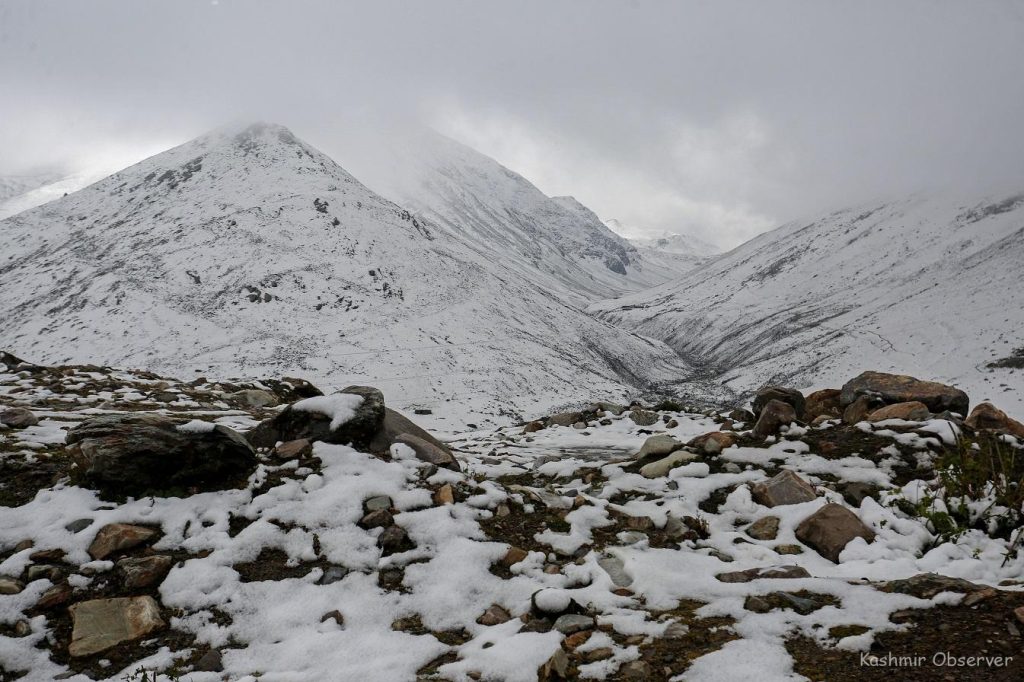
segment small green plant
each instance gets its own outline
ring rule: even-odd
[[[653,410],[658,411],[683,412],[684,408],[683,404],[673,399],[664,399],[653,406]]]
[[[186,678],[181,677],[180,673],[170,671],[161,673],[155,669],[149,670],[141,667],[120,678],[125,682],[187,682]]]
[[[988,437],[973,443],[964,439],[959,439],[956,446],[944,454],[939,461],[937,468],[945,502],[955,520],[969,527],[981,527],[994,537],[1007,539],[1024,524],[1024,452],[994,437]]]

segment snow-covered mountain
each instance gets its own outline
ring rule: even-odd
[[[678,273],[673,267],[647,260],[626,240],[613,232],[590,210],[572,197],[549,197],[523,177],[489,157],[431,130],[381,134],[360,129],[358,139],[339,144],[352,171],[374,190],[434,222],[441,229],[457,236],[483,255],[500,252],[508,264],[543,274],[545,287],[583,303],[660,284]]]
[[[4,259],[0,264],[0,346],[34,361],[103,363],[181,373],[261,375],[299,372],[333,386],[372,381],[394,396],[396,407],[456,403],[482,411],[514,408],[532,413],[578,397],[581,385],[591,394],[621,394],[631,384],[642,385],[686,370],[670,348],[596,320],[543,286],[550,273],[522,267],[517,251],[507,256],[508,243],[496,240],[482,258],[480,246],[418,217],[369,190],[336,163],[280,126],[258,125],[241,130],[215,132],[148,159],[71,195],[0,222]]]
[[[37,194],[40,189],[60,180],[63,176],[59,173],[54,171],[41,171],[32,173],[15,175],[0,175],[0,219],[39,204],[32,204],[30,199],[26,201],[26,196]]]
[[[693,235],[666,232],[657,237],[631,237],[627,240],[634,246],[645,261],[656,264],[663,268],[672,270],[679,275],[690,271],[721,252],[718,247]],[[624,225],[616,219],[610,219],[604,222],[611,230],[623,235],[637,233],[634,229]]]
[[[803,387],[833,385],[865,369],[908,373],[960,385],[976,400],[991,398],[1019,414],[1024,411],[1024,376],[1013,368],[1024,346],[1024,194],[965,201],[948,196],[921,196],[833,213],[808,223],[797,221],[760,236],[669,284],[592,307],[603,319],[663,340],[701,368],[700,378],[719,380],[738,393],[746,393],[767,382],[782,381]]]

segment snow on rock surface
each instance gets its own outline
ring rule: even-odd
[[[0,458],[9,473],[46,465],[31,477],[4,478],[0,576],[19,578],[20,592],[0,594],[0,663],[26,680],[121,680],[143,669],[198,682],[271,680],[532,680],[557,656],[577,679],[623,679],[626,670],[646,672],[644,679],[798,679],[827,652],[855,666],[861,652],[887,652],[886,642],[945,636],[942,647],[963,646],[962,620],[979,613],[1008,614],[1023,603],[1024,555],[1012,552],[1011,540],[971,529],[953,540],[939,538],[925,519],[909,512],[923,489],[935,494],[930,467],[943,450],[937,438],[912,438],[916,424],[837,425],[791,430],[767,445],[739,432],[737,444],[715,455],[693,453],[701,459],[652,480],[637,474],[634,456],[653,431],[683,442],[723,426],[720,417],[664,410],[656,426],[640,428],[625,413],[588,416],[585,429],[552,425],[528,434],[520,426],[461,433],[450,442],[464,464],[465,473],[434,469],[394,446],[389,458],[321,442],[299,461],[281,462],[262,452],[258,470],[239,488],[188,495],[107,501],[68,480],[59,441],[37,451],[28,429],[0,433]],[[99,412],[154,412],[187,424],[198,420],[252,427],[269,411],[209,407],[228,388],[93,367],[58,367],[0,374],[0,402],[24,401],[66,429]],[[67,584],[65,604],[123,595],[122,556],[174,555],[170,571],[140,595],[156,599],[166,627],[93,657],[64,656],[69,641],[67,609],[34,606],[53,586]],[[797,527],[828,504],[844,506],[876,534],[870,543],[856,537],[832,561],[798,542]],[[781,468],[801,476],[819,492],[817,498],[768,508],[753,501],[749,488]],[[110,524],[136,524],[159,532],[99,562],[87,552],[97,532]],[[853,506],[844,499],[848,472],[870,472],[878,492]],[[998,655],[1005,640],[1019,643],[999,619],[996,630],[969,631]],[[388,501],[387,528],[362,525],[370,499]],[[564,610],[578,609],[582,632],[565,636],[552,626]],[[768,514],[778,519],[774,539],[754,539],[745,529]],[[477,621],[496,604],[512,618],[489,626]],[[407,538],[399,551],[382,550],[381,539],[390,530]],[[833,453],[855,436],[860,458]],[[743,571],[757,573],[753,579],[733,583],[717,576]],[[52,556],[61,556],[58,574],[35,569]],[[214,672],[198,666],[211,650],[220,653]],[[168,405],[153,397],[170,389],[183,398]],[[1019,676],[1024,662],[997,670]],[[448,485],[453,499],[438,501],[437,492]],[[799,647],[824,646],[810,658]]]
[[[591,310],[609,322],[663,340],[700,368],[699,378],[722,383],[737,394],[748,395],[764,384],[785,383],[799,387],[837,387],[846,379],[868,369],[905,374],[952,384],[967,391],[975,402],[989,398],[1016,416],[1024,415],[1024,375],[1017,371],[1024,349],[1024,194],[983,198],[926,195],[832,213],[810,222],[794,222],[758,237],[674,281],[652,289],[594,305]]]
[[[59,200],[0,221],[4,260],[0,265],[0,345],[39,362],[95,362],[185,374],[197,371],[221,377],[300,373],[330,387],[380,382],[399,406],[428,406],[455,414],[471,410],[494,417],[515,410],[543,410],[576,397],[578,385],[611,397],[688,371],[686,366],[668,347],[593,319],[580,308],[581,295],[547,288],[556,266],[525,267],[519,254],[494,244],[488,251],[461,232],[430,223],[372,192],[330,159],[278,125],[219,130],[151,158]],[[609,234],[591,244],[603,256],[627,245]],[[575,255],[579,245],[572,237],[564,250]]]

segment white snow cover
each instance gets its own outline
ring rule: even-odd
[[[295,411],[319,413],[331,418],[330,429],[334,430],[355,417],[357,410],[364,400],[363,396],[343,393],[336,393],[330,395],[313,397],[301,400],[291,405],[291,409]]]
[[[836,387],[865,370],[894,372],[954,384],[968,392],[973,404],[988,399],[1017,418],[1024,417],[1024,372],[987,366],[1024,346],[1024,196],[968,197],[924,195],[836,212],[811,221],[791,223],[758,237],[674,281],[643,292],[596,304],[590,309],[606,320],[664,341],[700,367],[702,380],[720,382],[738,394],[746,394],[766,383],[785,383],[800,388]]]

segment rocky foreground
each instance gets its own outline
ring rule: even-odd
[[[597,403],[516,426],[464,433],[444,443],[388,407],[377,389],[355,386],[327,396],[298,378],[242,383],[173,380],[146,373],[85,366],[42,367],[0,353],[0,680],[562,680],[1023,679],[1024,669],[1024,559],[1021,520],[1024,486],[1024,425],[950,386],[867,372],[838,389],[806,395],[781,386],[762,389],[748,409],[699,412],[671,400],[655,405]]]

